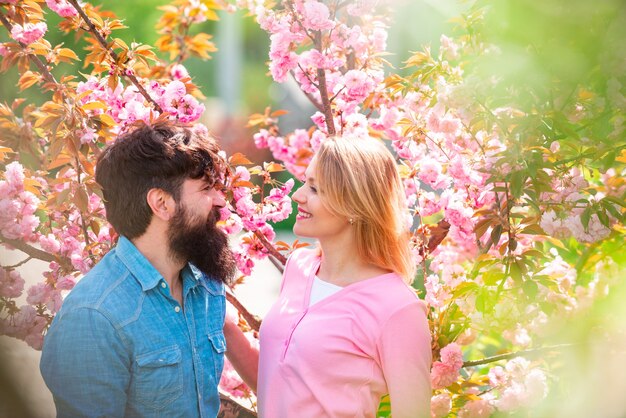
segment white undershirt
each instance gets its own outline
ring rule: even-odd
[[[318,302],[335,293],[344,288],[322,280],[315,276],[313,282],[311,290],[310,297],[309,306],[311,306]]]

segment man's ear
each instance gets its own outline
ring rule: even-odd
[[[176,209],[176,203],[170,193],[158,188],[153,188],[148,191],[146,198],[147,202],[155,216],[160,219],[168,222],[174,214]]]

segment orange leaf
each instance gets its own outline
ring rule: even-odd
[[[80,185],[80,186],[74,195],[74,202],[80,211],[85,212],[87,212],[88,208],[88,198],[87,193],[84,187],[84,185]]]
[[[270,173],[275,172],[283,171],[286,169],[280,164],[276,163],[272,162],[273,163],[270,163],[265,166],[265,170]]]
[[[99,101],[95,101],[84,104],[80,108],[86,111],[99,109],[104,110],[108,109],[107,105]]]
[[[68,48],[62,48],[58,50],[58,55],[64,57],[76,60],[80,59],[79,58],[73,50]]]
[[[42,79],[41,74],[35,73],[29,70],[24,73],[20,78],[18,82],[18,85],[21,91],[22,91],[32,86],[37,83]]]
[[[245,157],[242,153],[236,152],[238,153],[233,154],[229,159],[229,163],[232,165],[248,165],[253,163]]]
[[[116,124],[115,120],[110,116],[107,114],[101,114],[97,116],[96,119],[100,120],[104,125],[109,126],[115,126]]]
[[[289,111],[281,109],[279,110],[275,110],[277,111],[272,112],[270,116],[273,117],[278,117],[289,113]]]

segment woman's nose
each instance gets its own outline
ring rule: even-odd
[[[304,203],[303,194],[302,192],[303,186],[302,186],[299,188],[293,193],[292,198],[296,203]]]

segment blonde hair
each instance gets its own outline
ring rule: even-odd
[[[379,267],[396,272],[410,284],[413,280],[415,269],[409,246],[409,232],[405,222],[406,205],[404,192],[394,157],[381,141],[370,138],[362,139],[339,137],[326,140],[321,146],[316,156],[317,167],[315,175],[322,203],[333,214],[350,219],[355,233],[358,254],[361,258]]]

